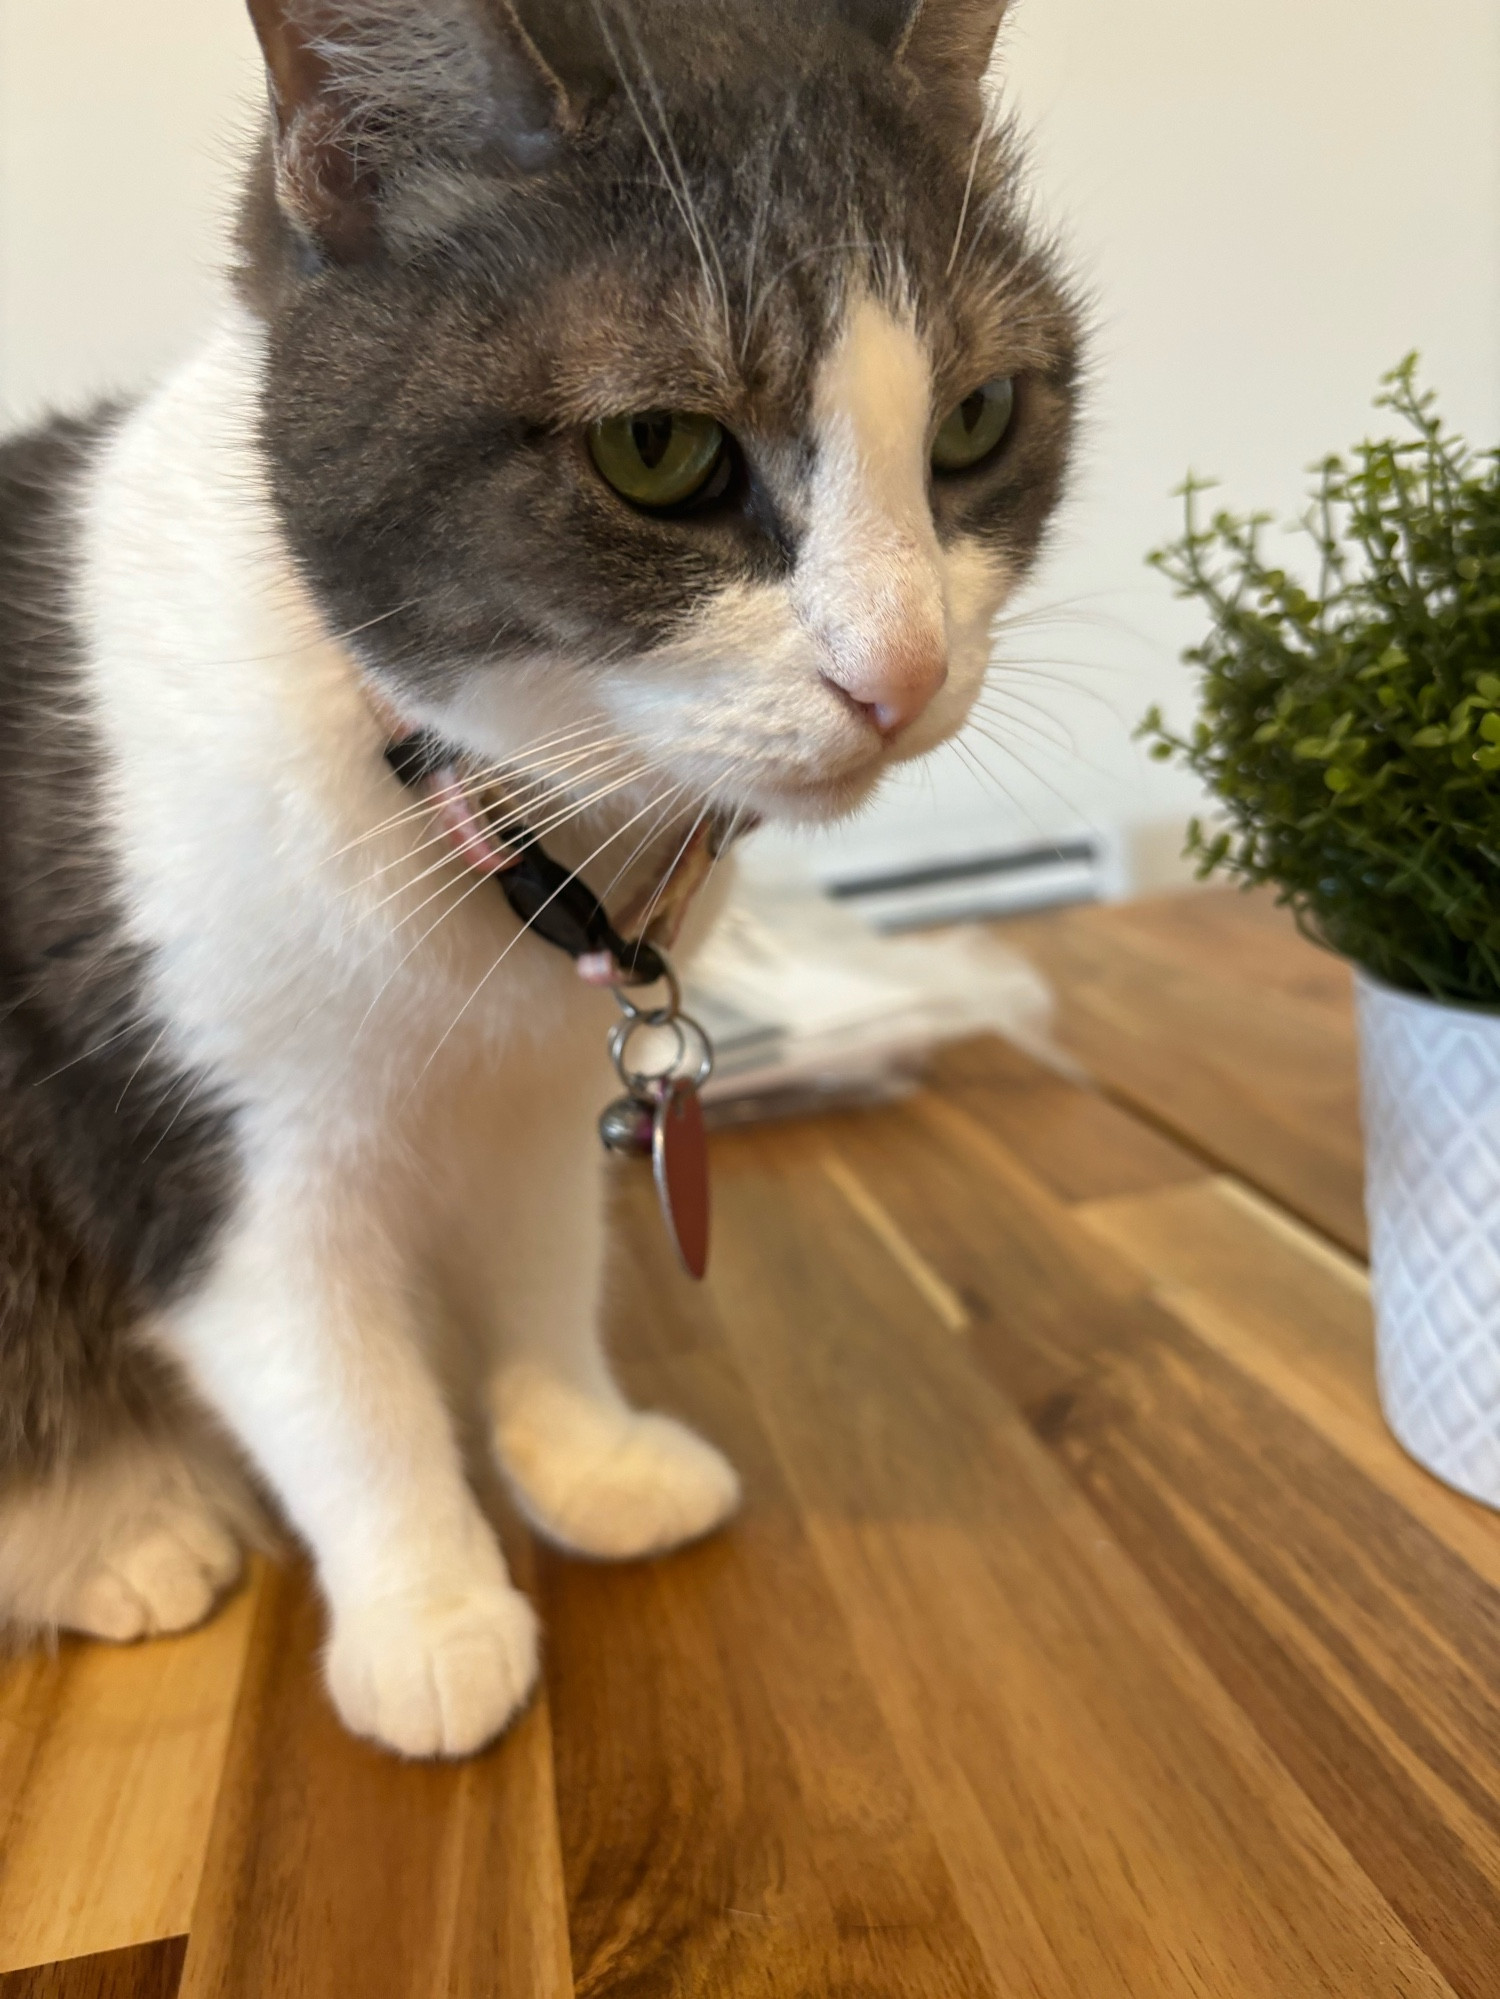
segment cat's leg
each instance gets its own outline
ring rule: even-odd
[[[243,1569],[239,1532],[256,1533],[253,1503],[228,1474],[166,1436],[131,1433],[114,1438],[41,1478],[14,1481],[0,1497],[0,1625],[25,1632],[66,1630],[118,1642],[184,1630],[202,1621]]]
[[[172,1317],[166,1337],[198,1388],[240,1439],[311,1549],[331,1616],[325,1671],[335,1704],[349,1728],[410,1756],[457,1755],[472,1751],[497,1734],[526,1699],[537,1670],[537,1626],[530,1605],[511,1585],[500,1549],[468,1486],[447,1411],[415,1326],[407,1274],[375,1216],[335,1209],[324,1186],[303,1184],[253,1197],[203,1289]]]
[[[723,1455],[672,1416],[632,1409],[613,1379],[601,1340],[601,1299],[605,1246],[605,1168],[593,1121],[593,1095],[569,1090],[560,1074],[555,1087],[524,1113],[510,1106],[503,1159],[481,1153],[469,1183],[484,1194],[482,1205],[472,1205],[458,1287],[492,1357],[487,1399],[495,1453],[519,1507],[540,1533],[563,1548],[598,1558],[623,1559],[660,1553],[701,1537],[723,1523],[739,1505],[739,1479]]]

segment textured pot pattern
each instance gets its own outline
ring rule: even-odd
[[[1379,1389],[1386,1417],[1399,1441],[1423,1465],[1463,1492],[1500,1508],[1500,1013],[1439,1004],[1398,993],[1361,974],[1356,976],[1366,1152],[1366,1207],[1370,1225]]]

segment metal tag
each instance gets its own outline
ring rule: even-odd
[[[652,1150],[653,1172],[662,1214],[685,1271],[696,1280],[704,1278],[708,1257],[710,1206],[707,1140],[699,1092],[692,1080],[679,1077],[666,1084],[655,1109]]]

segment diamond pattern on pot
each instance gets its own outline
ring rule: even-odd
[[[1500,1507],[1500,1013],[1446,1006],[1389,990],[1361,974],[1357,979],[1366,1157],[1366,1205],[1370,1223],[1380,1392],[1387,1419],[1405,1448],[1444,1481]]]

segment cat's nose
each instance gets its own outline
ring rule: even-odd
[[[823,676],[866,715],[883,737],[892,738],[922,715],[949,675],[946,648],[937,636],[915,635],[862,650],[857,660],[842,660]]]

